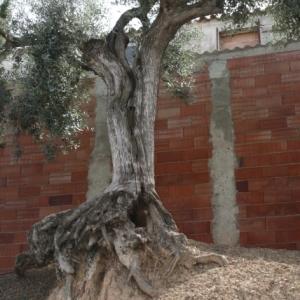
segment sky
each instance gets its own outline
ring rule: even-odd
[[[118,19],[121,15],[123,13],[127,10],[131,8],[132,8],[132,6],[126,5],[114,5],[112,4],[112,0],[101,0],[104,2],[104,6],[107,8],[108,8],[110,14],[109,15],[107,19],[108,20],[108,24],[110,28],[113,28]],[[22,9],[26,11],[29,11],[25,0],[23,6],[22,4]],[[138,21],[134,21],[136,22],[130,23],[133,27],[140,27]],[[2,4],[4,0],[0,0],[0,4]]]
[[[128,11],[129,7],[124,5],[115,5],[111,4],[111,0],[103,0],[105,1],[105,5],[109,10],[110,15],[108,19],[111,27],[115,25],[116,22],[123,12],[124,13],[127,9]]]
[[[132,7],[124,5],[112,5],[110,0],[105,0],[106,2],[106,6],[109,10],[111,14],[109,18],[108,17],[109,22],[109,26],[112,27],[114,26],[118,19],[121,15],[123,13],[127,10],[131,8],[133,8]],[[140,27],[139,23],[134,21],[131,23],[130,24],[134,27]]]

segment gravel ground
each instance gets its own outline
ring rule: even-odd
[[[164,287],[168,293],[156,299],[159,300],[229,300],[233,299],[244,300],[270,299],[275,300],[300,300],[300,251],[275,250],[255,248],[227,247],[223,247],[190,241],[190,246],[195,254],[200,254],[217,253],[225,255],[229,261],[229,265],[225,267],[219,267],[214,263],[206,265],[198,265],[192,270],[183,270],[183,268],[177,268],[173,274],[167,281],[164,280]],[[0,300],[44,300],[55,285],[56,278],[53,266],[44,269],[28,271],[25,278],[16,278],[14,274],[8,274],[0,276]]]
[[[196,266],[186,277],[180,275],[168,292],[169,293],[159,297],[159,300],[230,300],[234,299],[243,300],[284,300],[300,300],[300,251],[277,250],[256,248],[228,247],[221,247],[190,241],[190,244],[196,254],[200,254],[217,253],[225,255],[230,263],[224,267],[219,267],[215,264],[201,265]]]
[[[43,269],[37,270],[31,270],[26,272],[26,276],[21,278],[16,277],[14,273],[6,274],[0,276],[0,300],[42,300],[46,299],[53,287],[55,286],[56,280],[55,268],[52,266]]]

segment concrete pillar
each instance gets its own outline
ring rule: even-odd
[[[103,81],[97,76],[95,84],[95,95],[97,99],[96,113],[95,128],[95,146],[93,151],[91,155],[91,160],[89,168],[88,178],[89,186],[87,194],[87,198],[88,200],[98,195],[102,190],[108,186],[111,180],[111,169],[110,158],[111,156],[109,140],[107,128],[106,116],[107,108],[107,90],[105,85]]]
[[[237,222],[238,208],[236,204],[236,189],[234,171],[237,164],[234,149],[234,139],[233,124],[231,115],[230,96],[230,81],[229,72],[226,66],[226,61],[213,61],[209,67],[209,73],[212,85],[212,102],[213,108],[210,120],[210,140],[213,145],[213,156],[209,163],[211,176],[213,183],[213,197],[212,202],[214,218],[213,219],[213,240],[216,245],[236,245],[239,241],[239,231],[237,227]]]

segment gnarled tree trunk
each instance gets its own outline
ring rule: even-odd
[[[136,55],[134,64],[130,66],[125,57],[125,50],[128,43],[128,39],[123,29],[132,18],[139,17],[146,25],[145,11],[140,8],[132,9],[123,15],[105,41],[101,40],[91,40],[81,47],[87,62],[95,73],[103,78],[108,88],[108,107],[107,116],[113,166],[113,175],[111,184],[95,198],[84,203],[76,209],[51,215],[33,226],[28,235],[29,251],[18,255],[15,271],[21,276],[28,269],[34,267],[42,267],[54,261],[57,267],[57,273],[62,279],[61,283],[53,292],[49,299],[122,299],[135,298],[139,299],[156,296],[163,291],[152,286],[147,275],[141,269],[141,264],[151,265],[156,276],[163,276],[172,272],[179,261],[188,266],[198,262],[215,261],[222,265],[227,262],[224,257],[214,255],[204,258],[195,258],[186,249],[186,237],[178,232],[176,225],[170,213],[165,210],[155,190],[154,175],[154,124],[158,91],[160,66],[165,49],[181,25],[197,15],[188,10],[183,11],[174,5],[174,10],[169,10],[168,1],[161,1],[161,12],[149,29],[145,24],[141,46]],[[124,279],[124,274],[135,279],[138,289],[130,288]],[[211,3],[202,5],[202,13],[213,12]],[[162,264],[155,273],[157,263]]]

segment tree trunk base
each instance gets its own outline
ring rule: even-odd
[[[85,203],[75,209],[51,215],[33,226],[28,234],[29,250],[17,256],[15,271],[21,277],[27,269],[43,267],[54,261],[57,269],[57,275],[61,280],[59,285],[52,293],[49,299],[62,299],[67,300],[80,299],[103,300],[148,299],[156,297],[163,293],[169,279],[176,267],[188,269],[199,263],[217,262],[220,266],[228,263],[225,257],[213,254],[203,257],[195,257],[187,246],[186,237],[178,232],[173,218],[163,207],[157,195],[153,189],[144,190],[143,193],[135,194],[132,186],[111,186],[98,197],[91,201]]]
[[[126,289],[125,280],[125,275],[126,269],[121,267],[122,270],[120,270],[120,265],[112,266],[112,269],[105,274],[102,269],[103,266],[99,265],[93,270],[92,275],[87,275],[84,270],[83,272],[79,271],[73,279],[72,286],[72,299],[96,299],[94,300],[103,299],[130,299],[130,295],[132,294],[131,290],[129,286]],[[48,300],[66,300],[66,293],[68,293],[66,285],[66,281],[64,278],[58,285],[51,293]],[[121,289],[125,290],[123,295],[121,292]],[[136,286],[135,291],[139,290]],[[130,290],[130,293],[126,292],[126,291]],[[122,298],[124,294],[125,297],[126,298]]]
[[[129,272],[127,268],[122,265],[118,259],[117,255],[110,255],[110,257],[102,258],[101,260],[101,253],[98,251],[92,261],[83,263],[77,271],[73,279],[72,288],[72,299],[81,300],[85,300],[89,299],[94,300],[127,300],[131,299],[140,300],[148,300],[152,298],[143,292],[139,287],[133,277],[129,279]],[[48,300],[65,300],[67,291],[66,282],[65,277],[51,293]],[[146,267],[142,271],[143,277],[147,278],[149,283],[152,284],[149,278],[154,279]]]
[[[127,300],[131,299],[138,300],[148,300],[159,297],[159,295],[164,294],[176,281],[176,276],[186,274],[187,279],[190,271],[197,263],[209,263],[213,262],[223,266],[228,263],[225,257],[213,254],[204,256],[194,256],[190,251],[190,247],[187,246],[187,252],[182,256],[173,273],[168,276],[164,276],[165,271],[170,262],[170,259],[164,263],[158,262],[144,252],[140,253],[141,261],[141,279],[146,281],[158,294],[151,296],[142,291],[133,277],[130,278],[130,273],[127,268],[122,265],[116,255],[111,255],[107,253],[96,252],[87,256],[85,261],[81,264],[72,280],[72,296],[68,299],[85,300]],[[47,300],[67,300],[66,295],[68,294],[67,279],[63,278],[53,290]]]

